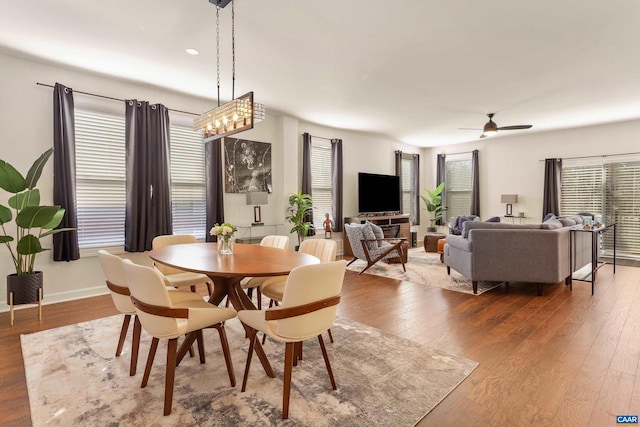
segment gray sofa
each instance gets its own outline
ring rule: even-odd
[[[444,250],[444,259],[449,275],[451,267],[472,281],[474,293],[477,293],[477,281],[529,282],[537,284],[539,296],[542,292],[542,284],[554,284],[566,280],[570,276],[569,247],[569,228],[582,221],[580,217],[571,217],[573,220],[561,222],[555,218],[540,224],[517,224],[474,222],[465,222],[462,235],[447,235]],[[590,251],[584,243],[580,241],[576,244],[574,272],[590,262]],[[589,238],[588,233],[575,233],[578,239]]]

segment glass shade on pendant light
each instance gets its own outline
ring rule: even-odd
[[[265,119],[265,108],[263,104],[253,103],[253,92],[250,92],[207,112],[195,119],[193,129],[197,131],[202,130],[206,141],[217,139],[253,128],[254,123]]]

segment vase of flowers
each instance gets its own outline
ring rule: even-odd
[[[210,230],[210,235],[217,237],[218,249],[218,253],[222,255],[226,255],[233,254],[233,248],[234,238],[233,236],[237,229],[234,225],[226,222],[220,225],[216,223]]]

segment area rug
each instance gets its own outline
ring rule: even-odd
[[[293,371],[290,413],[289,420],[281,421],[283,355],[284,345],[267,340],[265,350],[276,373],[276,379],[268,378],[258,360],[254,357],[246,393],[240,391],[248,344],[238,319],[229,320],[226,326],[237,382],[236,387],[231,388],[216,330],[205,330],[206,364],[200,364],[198,358],[185,358],[176,371],[172,415],[163,417],[164,376],[166,355],[166,340],[159,345],[148,387],[139,388],[151,339],[143,333],[137,376],[129,377],[129,347],[119,358],[113,357],[122,317],[115,316],[21,336],[33,425],[88,426],[104,425],[167,426],[336,426],[413,426],[430,411],[473,371],[478,363],[420,345],[353,321],[338,318],[332,330],[336,343],[326,345],[338,386],[338,391],[332,391],[317,340],[305,342],[304,359]]]
[[[397,263],[388,264],[384,261],[380,261],[368,269],[364,274],[369,274],[406,281],[418,284],[422,284],[474,295],[473,292],[472,282],[451,268],[451,274],[447,276],[446,265],[440,262],[440,256],[436,253],[426,253],[423,248],[413,248],[408,251],[408,262],[405,264],[407,272],[403,271],[401,264]],[[500,285],[502,282],[481,282],[478,283],[478,295],[490,290]],[[346,268],[352,271],[359,272],[367,265],[366,261],[357,260]]]

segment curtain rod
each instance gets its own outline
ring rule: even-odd
[[[471,151],[462,152],[452,153],[440,153],[438,154],[451,155],[468,154],[473,153],[473,151],[477,151],[475,150],[473,150]]]
[[[314,138],[323,139],[328,141],[332,141],[333,139],[317,136],[316,136],[309,134],[312,138]]]
[[[106,99],[122,102],[126,102],[126,100],[107,96],[86,92],[71,89],[74,91],[73,92],[90,96]],[[198,114],[186,111],[168,108],[169,111],[177,112],[196,116],[200,116],[202,114]],[[52,85],[36,82],[36,86],[37,85],[48,87],[53,88],[55,87]]]
[[[555,158],[558,159],[566,160],[577,159],[596,158],[600,157],[604,158],[608,157],[621,156],[627,155],[640,154],[640,152],[631,152],[627,153],[623,153],[613,154],[601,155],[581,156],[571,157]],[[540,159],[539,162],[543,162],[547,159]]]

